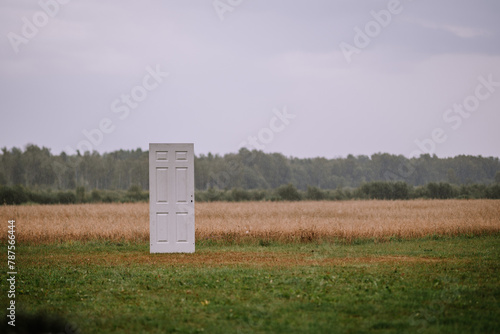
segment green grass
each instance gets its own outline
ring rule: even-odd
[[[164,254],[148,255],[148,244],[96,242],[41,245],[17,245],[18,274],[16,302],[18,308],[17,329],[35,323],[39,326],[43,321],[67,333],[200,333],[421,333],[500,333],[500,235],[476,237],[435,238],[379,243],[365,241],[349,245],[328,243],[282,244],[263,242],[239,245],[208,242],[198,244],[196,254]],[[5,270],[0,276],[2,283],[1,305],[7,304]],[[202,259],[222,260],[209,263]],[[230,263],[223,263],[230,258],[237,259]]]

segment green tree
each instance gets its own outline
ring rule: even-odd
[[[447,181],[452,184],[458,184],[459,182],[455,172],[454,169],[450,168],[447,171]]]

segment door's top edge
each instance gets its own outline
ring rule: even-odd
[[[194,143],[149,143],[149,145],[194,145]]]

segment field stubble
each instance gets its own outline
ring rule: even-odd
[[[323,240],[340,240],[348,242],[358,239],[369,239],[384,240],[390,238],[410,239],[432,235],[492,234],[500,232],[500,200],[416,200],[408,201],[279,202],[201,203],[196,204],[196,241],[206,241],[210,240],[228,242],[258,241],[305,242]],[[149,203],[132,203],[125,204],[40,205],[24,206],[0,206],[0,218],[5,222],[10,219],[16,219],[17,240],[23,242],[38,243],[99,240],[122,241],[149,241]],[[4,233],[1,239],[4,243],[6,238]]]

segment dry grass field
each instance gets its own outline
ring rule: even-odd
[[[237,241],[252,240],[294,242],[303,242],[330,239],[338,239],[349,242],[355,239],[371,238],[381,240],[393,237],[408,239],[432,235],[487,234],[500,232],[500,200],[417,200],[413,201],[362,201],[324,202],[284,202],[200,203],[196,204],[196,240],[214,240]],[[129,204],[36,205],[30,206],[0,206],[0,217],[3,222],[15,218],[17,230],[16,237],[19,242],[44,243],[67,241],[107,240],[116,241],[145,241],[149,239],[149,205],[145,203]],[[2,241],[5,241],[6,234],[2,234]]]

